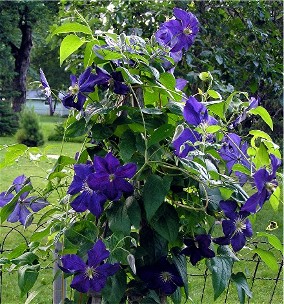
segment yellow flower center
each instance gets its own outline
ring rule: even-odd
[[[109,181],[112,182],[114,181],[115,177],[115,175],[114,174],[110,174],[109,177]]]
[[[161,272],[160,277],[161,279],[164,283],[172,280],[172,274],[168,272]]]
[[[87,266],[85,270],[85,277],[89,279],[92,279],[98,276],[98,274],[95,268]]]
[[[192,28],[191,30],[190,26],[186,27],[183,31],[183,32],[185,35],[189,35],[192,34]]]
[[[242,231],[246,229],[245,219],[239,218],[237,218],[234,223],[236,228],[235,232],[238,233],[242,233]]]
[[[79,92],[79,86],[77,82],[74,86],[70,86],[69,88],[69,92],[73,95],[77,95]]]

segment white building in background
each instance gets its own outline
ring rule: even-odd
[[[26,105],[24,105],[28,108],[33,108],[35,112],[36,113],[40,115],[49,115],[49,105],[46,98],[42,92],[43,91],[39,89],[37,90],[28,90],[26,93]],[[69,110],[63,106],[63,104],[59,101],[57,101],[54,115],[64,116],[68,116]]]

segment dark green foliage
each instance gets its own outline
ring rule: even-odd
[[[44,143],[43,135],[40,129],[39,120],[37,114],[33,111],[35,110],[26,109],[21,112],[20,117],[19,124],[20,122],[20,128],[16,134],[17,141],[30,147],[40,146],[44,144]]]
[[[15,134],[18,128],[18,115],[13,112],[9,102],[4,101],[0,101],[0,136],[9,136]]]

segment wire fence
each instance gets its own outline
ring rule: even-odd
[[[277,257],[278,268],[277,272],[270,271],[267,265],[263,262],[259,256],[255,254],[250,256],[249,258],[241,258],[241,260],[250,274],[247,277],[250,289],[253,293],[256,290],[255,294],[252,299],[248,298],[247,302],[248,304],[257,303],[278,304],[283,302],[283,257],[280,253]],[[213,291],[210,278],[212,278],[211,273],[208,268],[204,266],[204,268],[189,268],[188,272],[189,282],[193,296],[191,299],[194,303],[213,303]],[[2,238],[0,246],[0,304],[17,304],[24,303],[25,299],[14,302],[7,302],[3,294],[4,279],[8,279],[3,270],[3,257],[11,252],[16,248],[5,248],[9,236],[10,236],[16,239],[18,244],[24,244],[28,249],[28,240],[21,230],[20,225],[12,227],[10,226],[0,225],[1,238]],[[230,281],[228,286],[216,303],[238,303],[236,289],[233,291],[232,281]],[[255,242],[251,244],[257,247],[260,245],[264,246],[266,250],[270,251],[274,248],[268,243],[264,241],[262,242]],[[50,299],[46,299],[46,303],[59,304],[59,300],[52,301],[52,295],[50,295]],[[52,276],[53,267],[50,267],[50,275]],[[262,293],[262,300],[259,299],[259,294]],[[6,229],[7,233],[3,233],[2,229]],[[256,284],[260,283],[260,290],[258,285]],[[13,282],[13,288],[16,283]],[[270,282],[269,288],[267,282]],[[232,293],[234,293],[234,298],[232,297]],[[5,286],[8,286],[7,281]]]

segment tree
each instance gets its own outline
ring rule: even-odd
[[[47,13],[51,9],[56,9],[57,4],[52,2],[40,1],[33,2],[25,0],[23,1],[0,1],[0,21],[1,25],[0,32],[0,49],[4,50],[4,55],[0,57],[2,63],[4,61],[4,68],[0,73],[0,87],[4,98],[12,98],[12,107],[15,112],[20,112],[25,101],[26,95],[26,88],[27,74],[30,63],[30,56],[33,43],[33,28],[40,22],[46,22],[48,25],[48,17],[51,15]]]

